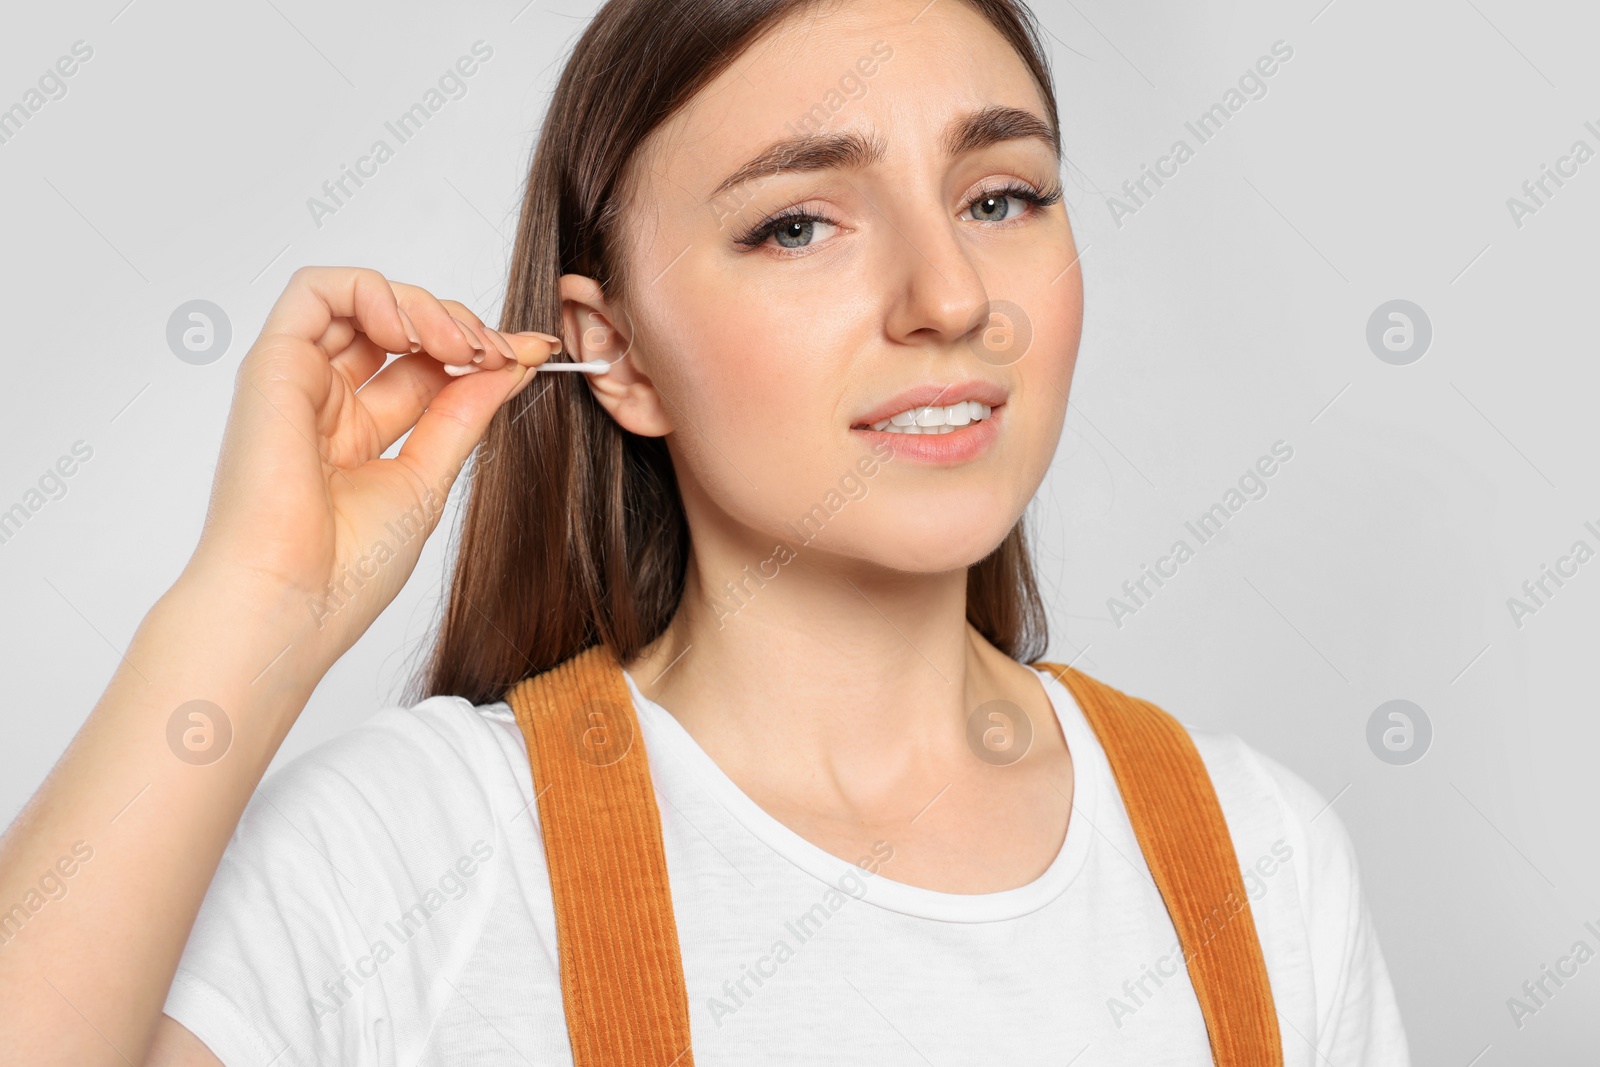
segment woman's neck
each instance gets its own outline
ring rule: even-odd
[[[667,709],[729,778],[766,812],[818,847],[851,862],[886,842],[893,847],[887,877],[915,886],[951,893],[989,893],[1025,885],[1040,876],[1060,851],[1075,789],[1072,761],[1050,700],[1036,674],[994,648],[965,619],[965,573],[930,576],[833,568],[814,551],[785,563],[728,616],[727,588],[692,563],[681,607],[665,634],[626,665],[644,694]],[[1017,717],[1027,718],[1031,739],[1009,756],[976,747]]]
[[[773,795],[807,796],[811,805],[843,812],[878,810],[893,797],[973,761],[967,721],[978,706],[997,699],[1011,701],[1050,735],[1057,727],[1037,677],[986,641],[966,620],[966,573],[919,575],[870,568],[807,548],[784,562],[712,573],[690,560],[683,600],[668,630],[626,666],[645,695],[667,709],[735,781],[759,779]]]

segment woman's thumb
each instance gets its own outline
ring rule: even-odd
[[[403,443],[397,458],[412,468],[429,486],[448,486],[485,435],[490,421],[507,399],[521,391],[535,375],[532,368],[519,364],[508,364],[499,370],[471,373],[451,382],[436,394]]]

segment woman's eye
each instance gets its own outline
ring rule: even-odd
[[[1017,196],[1001,193],[997,193],[975,199],[970,205],[974,219],[981,221],[999,221],[1026,211],[1026,202]]]
[[[829,227],[833,224],[817,218],[796,218],[785,221],[781,221],[773,228],[771,235],[782,248],[799,248],[808,246],[818,238],[817,227]]]

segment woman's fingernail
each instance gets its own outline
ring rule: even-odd
[[[484,331],[485,335],[508,361],[518,362],[515,352],[509,342],[496,330],[485,327]]]
[[[419,352],[422,348],[420,337],[414,325],[403,309],[397,305],[397,311],[406,334],[411,344],[410,351],[414,353]]]
[[[486,351],[483,345],[477,338],[476,332],[460,320],[452,317],[459,327],[464,338],[471,346],[475,350],[481,353]]]
[[[559,354],[562,350],[562,342],[561,338],[550,334],[537,331],[520,331],[517,336],[538,338],[544,340],[554,346],[552,350],[552,354]]]

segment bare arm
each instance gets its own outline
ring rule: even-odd
[[[414,567],[424,538],[414,538],[349,600],[330,611],[327,588],[382,535],[384,524],[411,514],[433,530],[453,480],[500,405],[533,378],[525,368],[547,360],[552,346],[537,337],[491,335],[461,306],[357,268],[309,268],[296,272],[240,367],[204,533],[189,566],[143,620],[107,687],[58,763],[0,841],[0,1029],[9,1053],[30,1064],[216,1064],[200,1041],[160,1013],[189,932],[233,829],[279,746],[321,678],[395,596]],[[486,349],[482,373],[450,378],[441,363],[471,363],[475,341]],[[411,349],[415,333],[422,348],[384,366],[388,352]],[[409,429],[411,433],[395,459],[379,457]],[[452,319],[467,321],[469,341]]]

